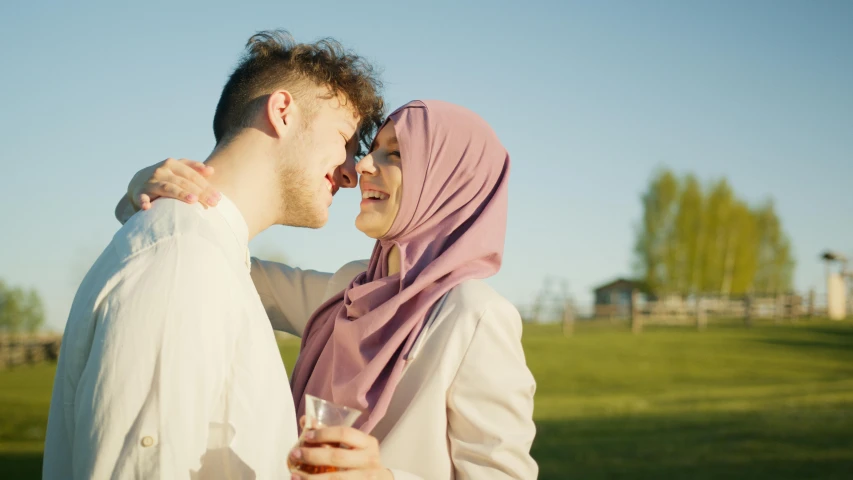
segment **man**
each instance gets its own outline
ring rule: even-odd
[[[317,228],[326,222],[333,194],[339,185],[354,186],[355,176],[338,167],[352,164],[359,133],[381,122],[382,106],[377,80],[368,64],[331,41],[298,45],[284,33],[264,32],[251,38],[245,55],[225,85],[213,120],[217,145],[205,163],[216,171],[208,180],[223,195],[214,209],[163,199],[129,220],[113,239],[82,282],[69,314],[58,364],[48,425],[43,471],[44,478],[281,478],[288,475],[286,456],[296,440],[295,413],[286,375],[269,322],[250,278],[248,242],[256,234],[274,224]]]

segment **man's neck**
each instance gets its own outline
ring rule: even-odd
[[[262,231],[276,223],[281,201],[279,193],[276,188],[274,168],[268,158],[262,154],[257,144],[244,136],[239,136],[225,146],[215,149],[204,163],[215,168],[215,173],[208,179],[212,186],[231,200],[239,210],[248,226],[250,240]]]

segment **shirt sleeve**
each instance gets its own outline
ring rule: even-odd
[[[119,201],[116,206],[115,211],[115,218],[123,225],[137,212],[127,195],[124,195]]]
[[[457,479],[536,479],[539,467],[529,453],[535,434],[535,426],[532,419],[535,381],[527,366],[521,343],[521,319],[516,309],[508,304],[498,304],[483,313],[455,378],[448,393],[448,427],[450,452]]]
[[[210,418],[221,405],[242,321],[236,308],[245,292],[234,279],[239,278],[238,263],[229,262],[221,250],[209,241],[195,235],[182,235],[161,242],[129,259],[99,304],[91,351],[80,379],[72,409],[76,422],[73,444],[74,478],[188,478],[191,472],[198,471],[207,446]]]
[[[274,330],[283,331],[301,337],[309,318],[325,299],[327,286],[333,275],[330,273],[299,269],[284,264],[252,258],[251,276]]]

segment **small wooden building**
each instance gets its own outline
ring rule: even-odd
[[[629,279],[619,278],[594,289],[595,300],[594,309],[594,317],[624,318],[629,318],[631,305],[631,295],[633,291],[640,287],[637,282]]]

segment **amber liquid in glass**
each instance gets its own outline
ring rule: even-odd
[[[319,474],[324,473],[337,472],[339,468],[332,466],[320,466],[303,463],[302,461],[294,460],[290,457],[288,457],[288,465],[290,469],[299,471],[310,474]],[[305,441],[301,441],[301,446],[312,448],[323,447],[341,448],[341,443],[314,443]]]

